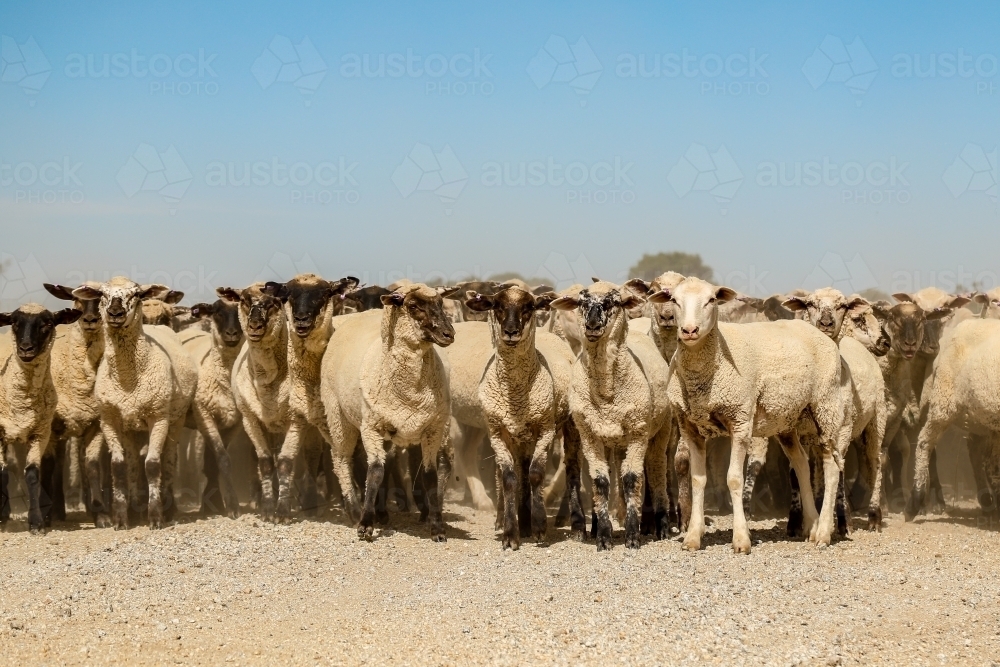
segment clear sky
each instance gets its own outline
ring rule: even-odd
[[[41,2],[7,0],[0,5],[3,74],[0,86],[0,252],[7,263],[0,293],[3,307],[34,297],[42,279],[64,283],[121,273],[186,290],[189,302],[211,298],[214,288],[313,269],[331,278],[350,273],[371,283],[442,276],[449,280],[510,270],[564,284],[596,275],[618,280],[644,252],[680,250],[700,253],[721,281],[744,292],[762,294],[833,283],[846,290],[997,285],[1000,272],[997,149],[1000,138],[1000,3],[977,3],[672,3],[509,3]]]

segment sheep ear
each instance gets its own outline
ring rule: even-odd
[[[959,295],[953,297],[946,305],[951,308],[955,309],[960,308],[970,303],[970,299],[963,295]]]
[[[477,312],[486,312],[492,310],[495,304],[492,298],[488,296],[480,294],[471,290],[466,292],[466,298],[465,305],[471,310]]]
[[[633,293],[644,297],[650,293],[651,288],[649,283],[639,278],[634,278],[625,282],[623,286]]]
[[[74,298],[84,300],[92,300],[99,299],[104,295],[100,290],[90,286],[84,285],[71,291]]]
[[[630,310],[639,307],[645,303],[645,299],[642,298],[629,291],[621,301],[621,306],[626,310]]]
[[[889,316],[889,310],[881,302],[877,302],[872,305],[872,310],[878,319],[882,321],[886,320]]]
[[[546,311],[550,309],[551,303],[559,297],[554,291],[549,291],[547,292],[536,295],[534,304],[535,310],[542,310]]]
[[[540,296],[550,292],[554,292],[554,287],[544,284],[532,288],[531,292],[536,296]]]
[[[70,324],[77,321],[82,315],[82,311],[78,310],[75,308],[69,308],[58,311],[54,313],[54,320],[57,325],[66,324]]]
[[[214,304],[200,303],[191,307],[189,311],[192,316],[196,318],[200,318],[210,316],[215,313],[215,308]]]
[[[53,296],[59,299],[72,301],[76,299],[73,294],[70,288],[60,285],[56,285],[47,283],[43,283],[43,287]]]
[[[796,312],[807,310],[808,306],[807,302],[801,297],[792,297],[781,302],[781,305],[791,311]]]
[[[286,284],[272,281],[268,281],[265,285],[263,291],[264,293],[276,298],[283,302],[286,302],[288,298],[288,289]]]
[[[461,300],[464,292],[464,284],[460,283],[459,285],[448,287],[440,287],[436,288],[437,293],[443,298],[455,300]]]
[[[926,320],[931,321],[943,319],[949,317],[953,314],[953,310],[948,307],[940,307],[925,313]]]
[[[164,300],[171,290],[166,286],[158,284],[140,285],[140,290],[138,295],[140,300],[155,299]]]
[[[223,300],[230,303],[239,303],[241,299],[241,290],[227,287],[221,287],[216,289],[217,295]]]
[[[331,297],[336,296],[342,296],[346,293],[356,288],[360,283],[359,279],[352,276],[347,276],[332,284],[331,287]]]
[[[0,327],[6,326],[10,326],[12,323],[12,313],[0,313]]]
[[[402,306],[404,301],[404,295],[398,292],[393,292],[381,296],[380,299],[384,306]]]
[[[862,297],[855,297],[843,307],[851,317],[854,317],[868,311],[871,307],[871,305],[867,300]]]
[[[672,301],[672,292],[668,289],[663,289],[647,296],[647,301],[651,303],[660,304],[667,303]]]
[[[184,296],[184,292],[174,290],[170,290],[167,294],[162,300],[167,303],[173,305],[178,303],[182,300]]]
[[[737,297],[737,292],[727,287],[720,287],[716,290],[715,297],[719,303],[725,303],[730,301]]]
[[[601,281],[601,279],[597,277],[592,276],[591,279],[593,283],[597,283]]]
[[[988,296],[981,292],[976,292],[971,294],[971,300],[977,303],[982,304],[988,304],[990,300]]]
[[[580,302],[579,297],[569,296],[564,296],[554,300],[550,304],[550,308],[557,310],[561,310],[568,311],[573,310],[579,306]]]
[[[747,296],[739,296],[737,300],[753,308],[759,312],[763,311],[765,308],[765,302],[763,299]]]
[[[909,294],[905,293],[896,293],[892,295],[893,298],[902,303],[903,302],[914,303],[914,299]]]

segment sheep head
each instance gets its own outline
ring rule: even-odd
[[[490,312],[494,315],[491,323],[499,340],[508,346],[515,346],[535,328],[535,313],[549,310],[549,306],[556,296],[553,292],[549,291],[536,295],[529,291],[514,285],[505,285],[492,295],[485,295],[471,290],[466,292],[467,299],[464,304],[474,312]]]
[[[217,288],[216,292],[224,302],[237,306],[240,325],[248,340],[256,343],[264,339],[269,333],[274,334],[278,328],[284,328],[283,305],[280,300],[264,291],[264,283],[256,283],[244,289],[238,289],[227,287]]]
[[[845,320],[851,323],[851,336],[866,347],[874,356],[881,357],[888,353],[891,346],[891,339],[886,328],[885,313],[866,302],[866,306],[853,309],[848,312]],[[852,299],[861,297],[852,294]],[[879,317],[880,312],[884,317]]]
[[[412,283],[400,287],[394,291],[380,297],[384,308],[391,310],[390,316],[407,318],[419,341],[446,347],[454,342],[455,330],[450,318],[446,315],[443,302],[443,298],[454,298],[458,287],[444,287],[432,288],[419,283]]]
[[[805,311],[810,323],[832,339],[838,339],[845,317],[871,308],[870,304],[860,296],[855,296],[848,300],[839,290],[832,288],[821,288],[809,294],[787,298],[781,305],[793,312]]]
[[[695,346],[714,330],[718,322],[718,308],[720,304],[729,302],[737,296],[735,291],[729,288],[717,286],[695,277],[687,277],[672,289],[663,289],[651,295],[648,299],[653,303],[673,303],[675,310],[675,318],[678,329],[678,339],[685,345],[691,347]]]
[[[213,303],[200,303],[191,307],[190,311],[192,316],[198,319],[211,318],[212,334],[216,341],[227,347],[236,347],[243,343],[243,331],[240,320],[238,306],[221,298]]]
[[[264,291],[284,302],[291,330],[301,338],[306,338],[316,328],[317,323],[326,319],[332,298],[343,299],[345,294],[359,285],[359,279],[349,276],[334,282],[327,281],[313,274],[301,274],[286,283],[270,282],[265,283]]]
[[[644,300],[649,296],[663,289],[671,289],[677,286],[685,277],[677,272],[669,271],[662,274],[649,283],[639,278],[631,279],[625,283],[625,287]],[[649,302],[653,322],[662,329],[667,330],[673,335],[676,324],[674,306],[670,301],[659,303]]]
[[[99,299],[84,299],[74,296],[73,289],[62,285],[43,283],[44,288],[53,296],[59,299],[74,302],[74,307],[82,313],[78,324],[84,332],[95,333],[101,329],[101,318],[99,308]],[[85,285],[97,285],[97,283],[85,283]]]
[[[390,293],[390,290],[376,285],[372,285],[360,289],[356,289],[346,294],[345,299],[355,307],[357,312],[362,312],[373,309],[379,309],[383,307],[381,300],[382,296]]]
[[[10,326],[16,354],[20,361],[27,363],[34,361],[38,356],[49,349],[54,339],[56,325],[67,324],[77,321],[83,313],[75,308],[61,310],[54,313],[35,303],[21,305],[16,311],[0,314],[0,326]]]
[[[560,297],[551,302],[550,307],[559,310],[571,310],[578,309],[585,336],[590,343],[596,342],[604,336],[610,325],[616,324],[619,319],[627,316],[626,311],[641,306],[643,299],[630,289],[608,282],[595,279],[593,284],[581,290],[575,295],[568,295]]]
[[[132,326],[136,322],[141,320],[141,310],[143,299],[162,299],[171,291],[168,287],[156,284],[140,285],[127,278],[119,276],[104,283],[88,283],[72,291],[74,298],[83,299],[99,299],[99,310],[106,325],[114,330]]]
[[[887,328],[893,343],[893,348],[906,359],[912,359],[918,352],[931,356],[936,355],[939,350],[941,326],[938,322],[942,322],[953,314],[953,309],[969,302],[965,297],[956,297],[946,305],[926,311],[910,294],[898,293],[893,296],[899,303],[889,309],[887,320]]]

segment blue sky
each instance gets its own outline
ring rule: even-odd
[[[1000,142],[999,4],[993,3],[503,3],[296,3],[42,3],[11,0],[0,5],[4,72],[0,92],[0,251],[8,263],[0,294],[3,306],[37,296],[39,277],[61,283],[119,272],[186,290],[190,301],[208,299],[214,288],[313,268],[328,276],[355,274],[370,282],[515,271],[564,285],[592,274],[618,280],[644,252],[679,250],[700,253],[721,282],[755,295],[832,283],[848,291],[999,283],[996,145]]]

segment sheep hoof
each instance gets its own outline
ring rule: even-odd
[[[700,537],[690,535],[685,537],[682,546],[683,549],[691,551],[697,551],[701,549]]]
[[[37,525],[31,524],[29,526],[29,533],[32,535],[43,535],[45,531],[44,532],[44,528],[41,524]]]
[[[519,538],[515,535],[505,535],[502,539],[502,550],[510,549],[514,551],[518,550],[520,545]]]
[[[868,527],[869,531],[877,532],[881,532],[882,524],[882,513],[881,508],[870,508],[868,515]]]
[[[374,528],[371,524],[367,526],[358,526],[358,539],[370,542],[374,540]]]
[[[110,517],[105,513],[99,513],[94,516],[94,523],[96,528],[107,528],[112,527],[112,522]]]
[[[625,547],[628,549],[639,549],[641,545],[641,538],[639,534],[635,534],[630,536],[626,536],[625,543]]]
[[[612,548],[612,541],[610,535],[598,535],[596,538],[596,546],[598,552],[605,551],[610,551]]]
[[[431,539],[433,542],[440,543],[447,541],[447,536],[442,533],[440,534],[432,534]]]
[[[925,492],[922,490],[919,491],[915,490],[911,493],[909,501],[906,506],[904,512],[904,518],[906,522],[911,522],[917,516],[924,504],[925,496]]]
[[[571,529],[569,536],[570,539],[577,542],[581,542],[581,543],[586,541],[586,532],[585,528],[578,528],[580,527]]]
[[[546,535],[543,531],[542,533],[537,533],[532,537],[539,546],[548,546],[548,543],[546,539]]]
[[[751,552],[751,543],[749,535],[734,536],[734,538],[732,546],[734,554],[744,554],[749,555]]]

